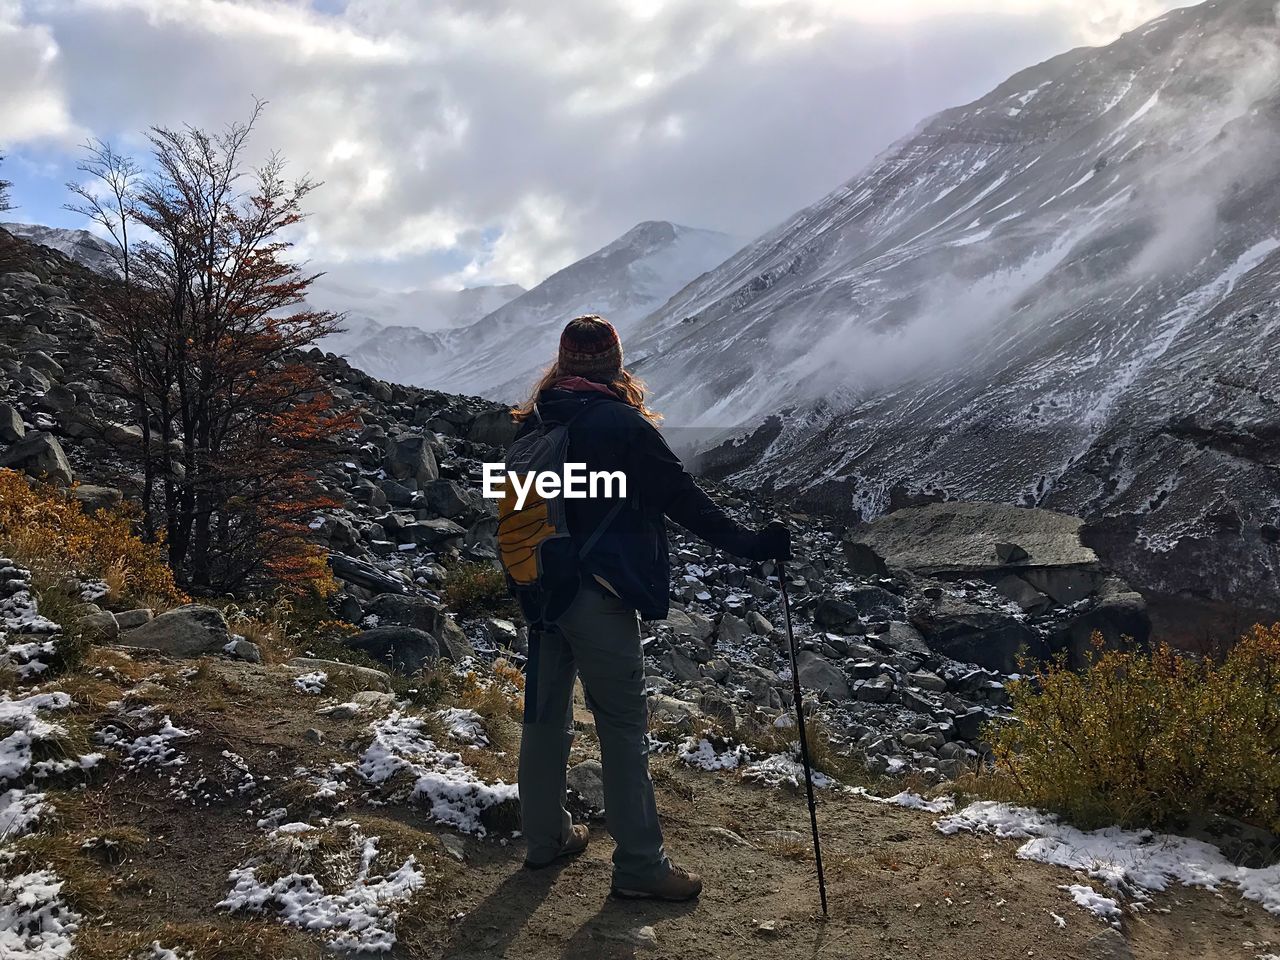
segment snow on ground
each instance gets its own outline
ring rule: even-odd
[[[0,624],[0,665],[6,666],[17,673],[19,679],[27,680],[47,670],[56,649],[56,643],[52,636],[62,630],[58,624],[39,614],[36,601],[30,590],[30,573],[0,556],[0,595]]]
[[[1087,832],[1060,822],[1054,815],[992,801],[979,801],[937,821],[936,828],[947,836],[963,831],[988,833],[1003,838],[1027,839],[1017,852],[1019,858],[1066,867],[1103,881],[1108,887],[1142,903],[1175,882],[1216,892],[1224,885],[1234,885],[1243,897],[1256,901],[1271,913],[1280,914],[1280,864],[1264,868],[1249,868],[1230,863],[1217,847],[1199,840],[1141,830],[1112,827]],[[1106,906],[1098,899],[1088,908],[1101,915]],[[1071,890],[1073,897],[1082,904],[1083,891]]]
[[[804,783],[804,772],[802,764],[795,758],[781,754],[773,754],[761,760],[750,763],[742,768],[741,773],[743,779],[775,787],[783,785],[798,787]],[[834,780],[816,769],[812,774],[814,788],[829,788],[834,785]]]
[[[487,809],[518,799],[518,787],[500,781],[492,784],[485,782],[456,754],[442,749],[425,733],[425,718],[404,715],[398,711],[372,724],[373,740],[362,756],[357,770],[363,778],[374,784],[383,783],[405,770],[415,779],[410,798],[425,804],[434,819],[468,833],[484,836],[487,831],[480,818]]]
[[[216,905],[221,909],[259,913],[274,909],[280,922],[327,935],[328,944],[336,951],[385,952],[394,947],[396,914],[393,904],[408,900],[425,881],[412,854],[395,870],[385,874],[375,872],[379,837],[364,837],[354,823],[346,821],[333,826],[349,828],[351,841],[360,863],[354,877],[335,892],[327,892],[314,874],[291,873],[266,884],[257,877],[257,866],[238,867],[228,874],[232,887],[227,897]],[[304,846],[317,844],[320,839],[299,836],[323,832],[304,823],[277,828],[277,832],[293,836],[285,841]]]
[[[1060,885],[1059,888],[1068,892],[1079,906],[1103,920],[1118,926],[1122,915],[1121,907],[1118,901],[1098,893],[1092,886],[1085,884],[1071,884],[1069,885]]]
[[[677,757],[683,762],[696,768],[709,771],[737,769],[751,760],[750,750],[743,744],[727,745],[719,748],[706,738],[688,737],[678,748]]]
[[[40,870],[0,880],[0,955],[8,960],[62,960],[70,955],[73,949],[73,936],[80,924],[81,916],[69,908],[61,897],[62,881],[51,870]]]
[[[955,803],[952,797],[941,797],[933,799],[927,799],[916,793],[904,791],[889,797],[883,798],[875,796],[862,787],[851,787],[849,791],[878,803],[896,805],[909,809],[913,809],[931,813],[943,813],[954,809]]]
[[[94,736],[100,744],[119,750],[123,756],[123,765],[127,770],[147,765],[166,767],[183,766],[188,759],[172,745],[173,741],[191,737],[199,731],[176,728],[166,714],[155,733],[142,735],[130,740],[125,732],[115,725],[107,725]]]
[[[297,690],[307,695],[318,695],[323,692],[328,680],[328,674],[322,670],[311,673],[303,674],[294,678],[294,685]]]
[[[450,738],[472,746],[487,746],[489,742],[481,716],[472,709],[454,707],[440,710],[435,715],[446,727]]]

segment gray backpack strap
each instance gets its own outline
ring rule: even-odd
[[[596,544],[607,528],[616,517],[625,503],[624,499],[618,499],[612,506],[582,546],[578,552],[578,558],[583,559]]]

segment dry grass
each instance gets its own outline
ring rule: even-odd
[[[316,939],[295,928],[283,926],[271,919],[223,918],[205,923],[159,923],[132,930],[86,924],[77,935],[75,957],[79,960],[131,960],[149,956],[152,943],[157,942],[165,948],[184,951],[201,960],[320,960],[331,956]]]

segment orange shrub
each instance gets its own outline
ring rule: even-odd
[[[87,579],[102,579],[124,599],[153,599],[173,606],[188,600],[176,586],[161,543],[144,543],[134,532],[133,513],[126,507],[86,514],[79,501],[54,486],[31,482],[22,473],[0,468],[0,551],[47,580],[60,581],[71,575]]]

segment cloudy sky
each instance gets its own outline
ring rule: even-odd
[[[927,115],[981,95],[1015,71],[1077,45],[1102,43],[1182,2],[1178,0],[0,0],[0,149],[19,209],[10,218],[66,226],[84,226],[62,208],[81,142],[95,136],[140,152],[140,132],[150,124],[216,126],[247,115],[255,95],[271,101],[254,142],[258,151],[282,150],[294,169],[326,181],[314,197],[303,249],[312,262],[342,280],[396,288],[535,282],[646,219],[667,219],[750,239],[845,180]]]

